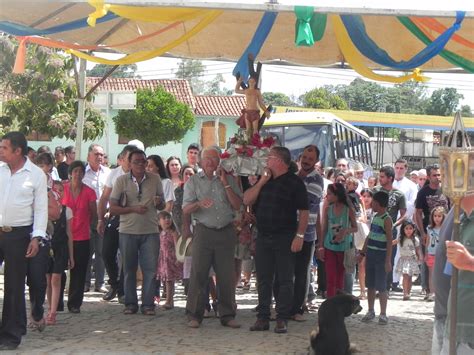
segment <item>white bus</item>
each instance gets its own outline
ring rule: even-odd
[[[292,155],[292,159],[296,160],[304,147],[310,144],[316,145],[320,151],[320,160],[324,167],[335,167],[336,160],[340,158],[345,158],[350,162],[360,162],[369,170],[371,170],[372,162],[372,156],[370,146],[369,137],[366,132],[355,127],[332,113],[324,112],[316,112],[307,111],[303,112],[298,112],[276,113],[264,122],[261,132],[262,136],[271,135],[277,140],[279,144],[288,148]]]

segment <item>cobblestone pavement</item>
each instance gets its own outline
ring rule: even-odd
[[[242,324],[242,329],[230,329],[222,326],[216,317],[205,319],[199,330],[187,328],[184,313],[185,300],[182,294],[182,288],[178,287],[174,309],[169,311],[159,310],[156,316],[145,316],[141,314],[129,315],[122,315],[123,306],[115,302],[101,301],[102,294],[92,292],[86,294],[80,314],[58,313],[58,325],[48,327],[42,332],[28,332],[16,352],[20,354],[33,353],[89,354],[93,353],[102,354],[108,353],[121,354],[145,353],[184,354],[231,354],[235,353],[256,354],[308,354],[309,333],[315,327],[317,320],[317,312],[305,314],[306,322],[289,322],[288,333],[280,335],[273,333],[273,323],[269,331],[261,332],[250,332],[248,328],[253,324],[256,318],[252,309],[256,306],[257,296],[254,287],[249,291],[237,290],[238,308],[237,320]],[[378,325],[376,321],[365,325],[360,320],[367,309],[367,301],[361,301],[364,309],[360,314],[345,319],[351,342],[355,343],[361,354],[429,354],[431,343],[433,316],[433,304],[422,300],[419,286],[415,286],[411,301],[402,301],[400,293],[392,293],[388,305],[389,324],[384,326]],[[0,278],[0,301],[3,301],[3,274]],[[315,304],[319,304],[323,301],[318,298]],[[378,300],[376,300],[376,314],[378,311]]]

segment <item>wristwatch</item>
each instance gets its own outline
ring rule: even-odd
[[[304,239],[304,234],[300,233],[297,233],[296,236],[297,238]]]

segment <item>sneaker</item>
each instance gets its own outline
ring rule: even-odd
[[[380,314],[378,321],[378,324],[382,325],[386,325],[388,323],[388,319],[386,315]]]
[[[369,310],[366,314],[361,320],[363,322],[368,322],[374,319],[375,317],[375,312]]]
[[[105,301],[110,301],[114,299],[117,295],[117,291],[118,291],[116,287],[111,287],[110,290],[101,298]]]

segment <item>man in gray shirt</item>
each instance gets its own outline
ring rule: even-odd
[[[234,328],[241,327],[235,320],[235,286],[234,255],[237,239],[233,223],[235,211],[239,210],[242,203],[240,190],[232,176],[228,177],[223,169],[218,170],[220,150],[216,147],[208,147],[201,152],[200,164],[203,170],[197,174],[193,175],[184,187],[183,208],[183,221],[190,221],[189,214],[195,222],[192,246],[192,264],[190,282],[186,308],[189,321],[188,326],[192,328],[198,328],[202,321],[208,296],[206,288],[210,267],[213,266],[216,272],[219,300],[218,309],[222,326]],[[183,222],[183,235],[186,239],[191,236],[190,224]]]
[[[120,215],[119,236],[119,246],[123,261],[124,279],[125,305],[124,314],[135,314],[138,310],[138,303],[136,287],[136,275],[138,263],[140,263],[143,275],[141,312],[146,315],[155,315],[154,295],[155,291],[155,278],[159,248],[158,222],[157,209],[161,209],[165,206],[161,181],[159,176],[145,171],[146,162],[146,155],[141,149],[130,152],[128,159],[131,167],[131,171],[117,178],[110,197],[110,214],[115,215]]]

